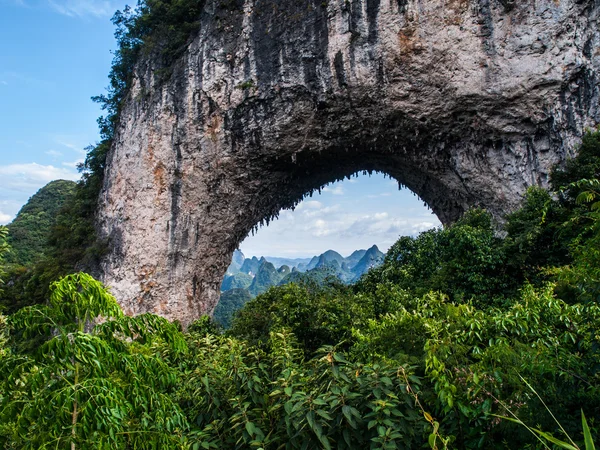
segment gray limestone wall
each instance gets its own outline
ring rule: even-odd
[[[164,70],[151,58],[140,60],[109,158],[98,218],[99,233],[108,240],[111,250],[103,262],[104,279],[128,314],[151,312],[187,323],[215,308],[219,295],[219,286],[234,249],[253,227],[298,202],[305,195],[329,182],[362,170],[384,171],[420,196],[445,224],[453,221],[471,206],[483,206],[498,218],[517,207],[529,185],[547,186],[549,169],[573,153],[585,129],[599,123],[598,94],[599,59],[598,2],[564,0],[206,0],[198,34],[164,81]]]

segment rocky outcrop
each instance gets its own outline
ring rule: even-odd
[[[99,214],[99,228],[110,243],[110,252],[103,262],[104,278],[128,313],[153,312],[188,323],[202,313],[210,313],[219,299],[219,285],[236,247],[251,229],[324,184],[362,170],[384,171],[419,195],[445,223],[455,220],[468,206],[481,205],[498,217],[517,206],[528,185],[547,185],[549,168],[571,154],[585,129],[598,123],[598,3],[586,0],[207,0],[200,22],[200,30],[165,82],[161,82],[151,58],[139,62],[134,83],[124,108],[109,159]]]

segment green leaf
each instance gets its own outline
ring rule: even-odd
[[[326,419],[327,420],[333,421],[333,419],[326,411],[320,410],[315,410],[316,414]]]
[[[582,419],[582,423],[584,439],[586,450],[595,450],[595,446],[592,437],[590,429],[588,425],[584,414],[582,409],[581,413]]]
[[[431,433],[428,438],[428,442],[430,447],[433,449],[436,447],[436,439],[437,439],[435,434],[433,433]]]

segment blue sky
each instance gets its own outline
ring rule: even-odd
[[[84,157],[84,148],[98,140],[96,119],[100,114],[100,108],[89,97],[104,93],[115,43],[110,18],[115,10],[122,7],[126,2],[83,0],[0,0],[0,224],[11,220],[28,198],[42,186],[53,179],[77,179],[76,163]]]
[[[98,140],[96,119],[102,112],[89,98],[104,92],[112,58],[110,51],[115,49],[114,28],[110,22],[113,12],[137,1],[113,0],[0,0],[0,224],[9,223],[27,199],[46,183],[55,179],[79,179],[75,166],[85,155],[84,148]],[[440,223],[409,190],[399,191],[395,182],[380,175],[363,176],[328,186],[320,196],[313,196],[299,205],[294,212],[284,211],[278,220],[244,241],[240,247],[247,255],[294,256],[310,256],[332,248],[344,254],[376,244],[384,251],[402,234],[412,234]]]

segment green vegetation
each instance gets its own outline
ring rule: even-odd
[[[76,184],[74,181],[58,180],[49,183],[32,196],[19,212],[15,219],[8,226],[10,236],[9,241],[12,251],[5,260],[9,263],[24,266],[31,265],[46,253],[49,245],[48,240],[51,228],[55,225],[57,216],[64,204],[72,198]]]
[[[10,250],[10,247],[7,242],[8,228],[4,226],[0,226],[0,293],[2,292],[1,287],[4,283],[4,279],[5,274],[3,269],[4,267],[4,261],[6,257]]]
[[[176,327],[158,316],[124,317],[114,298],[107,293],[99,283],[86,274],[74,274],[52,284],[49,306],[27,307],[8,317],[8,325],[13,334],[13,348],[0,359],[0,436],[2,449],[73,448],[90,449],[107,448],[178,448],[182,431],[187,424],[181,410],[170,395],[176,388],[177,374],[173,367],[168,366],[158,352],[159,348],[177,354],[185,350],[186,344]],[[99,317],[109,320],[93,326],[91,321]],[[28,346],[33,341],[37,346]]]
[[[234,313],[243,307],[252,297],[246,288],[231,288],[221,294],[219,302],[216,307],[213,315],[215,322],[225,328],[229,328],[231,325],[231,321]]]
[[[502,238],[486,212],[473,209],[454,225],[397,241],[381,265],[371,270],[352,286],[333,278],[317,283],[306,281],[273,287],[250,301],[246,290],[235,290],[218,314],[222,323],[232,325],[225,333],[205,316],[184,330],[154,315],[126,317],[103,287],[86,274],[74,274],[52,283],[44,305],[27,306],[0,318],[0,445],[4,448],[134,448],[379,449],[454,448],[458,449],[569,448],[592,448],[600,427],[600,302],[600,132],[585,137],[579,157],[552,174],[553,195],[538,188],[528,191],[523,208],[508,217]],[[263,260],[264,280],[285,276]],[[8,248],[0,228],[0,261]],[[231,311],[243,302],[244,306],[231,318]],[[4,298],[13,291],[6,285]]]

